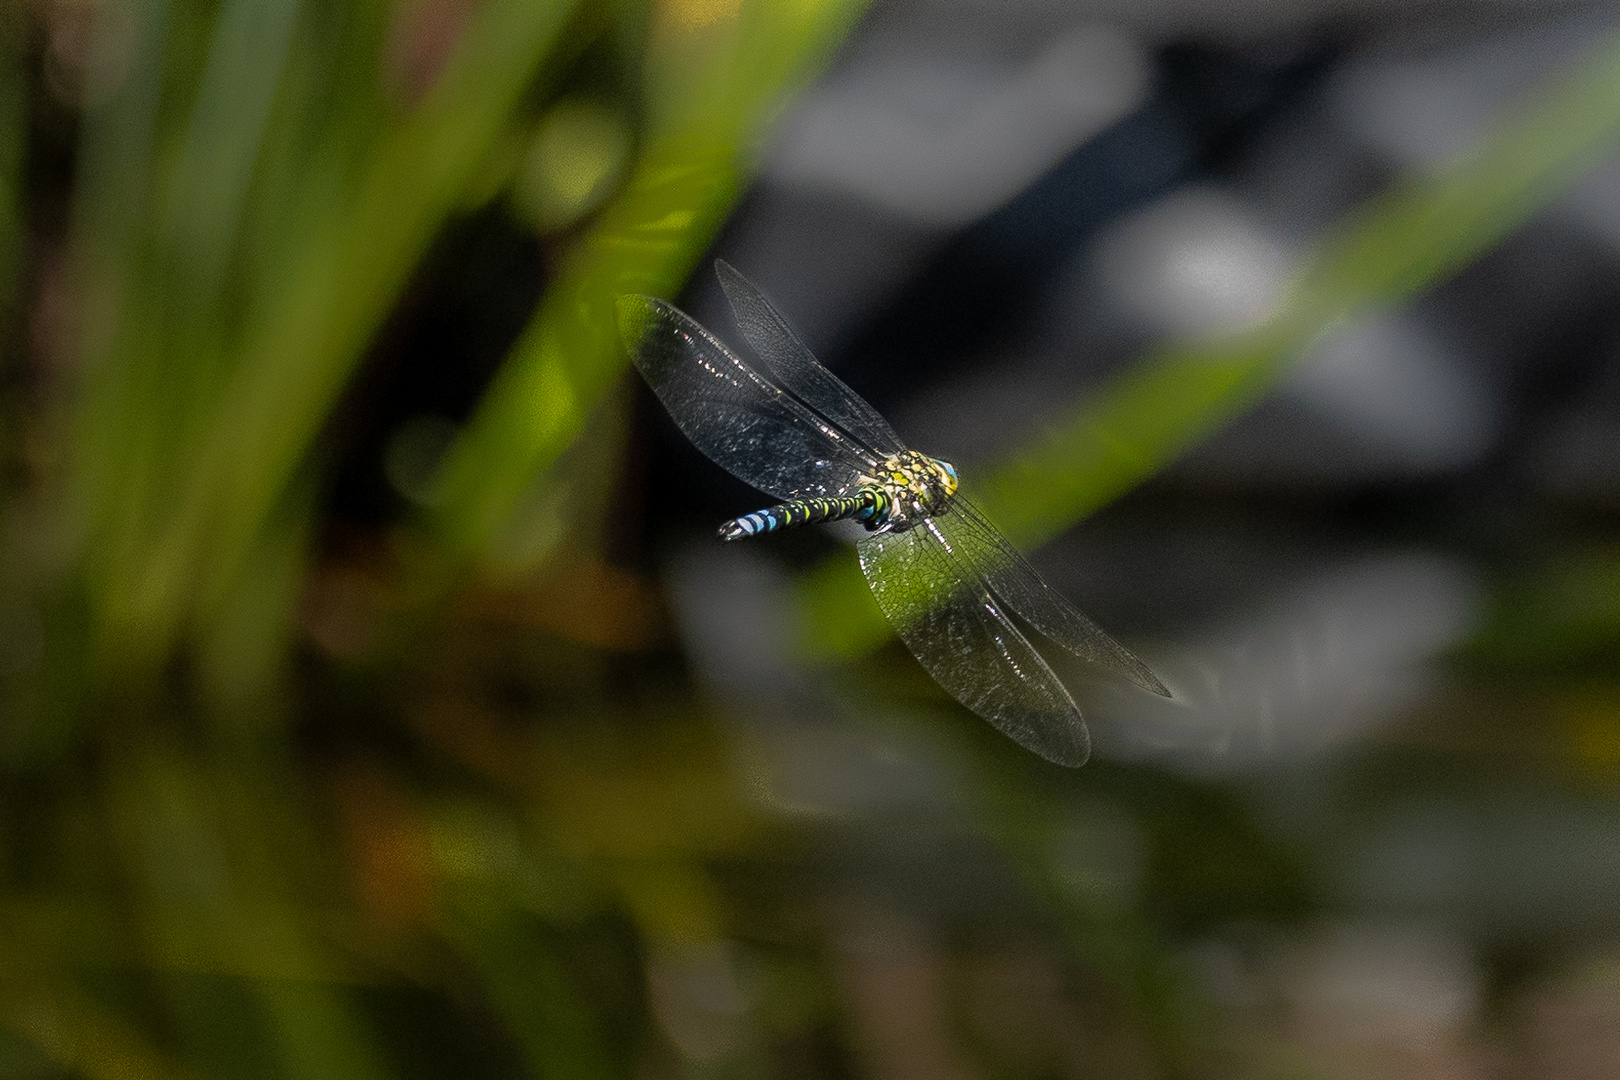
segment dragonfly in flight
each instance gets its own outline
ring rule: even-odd
[[[1046,583],[995,526],[961,492],[953,465],[909,449],[877,411],[819,363],[768,299],[736,269],[717,260],[719,280],[759,365],[750,364],[694,320],[664,300],[640,295],[623,295],[618,302],[619,326],[635,365],[687,438],[715,463],[781,503],[728,521],[719,529],[722,540],[742,539],[790,527],[850,518],[867,529],[857,545],[860,564],[879,606],[919,662],[947,692],[1022,746],[1058,764],[1078,766],[1089,756],[1089,735],[1074,700],[1010,615],[1082,658],[1112,668],[1146,690],[1172,696],[1150,669]]]

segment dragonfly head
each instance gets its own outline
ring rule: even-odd
[[[907,451],[884,462],[880,482],[887,488],[901,512],[899,521],[930,516],[941,513],[947,508],[958,487],[956,470],[949,463],[912,451]]]

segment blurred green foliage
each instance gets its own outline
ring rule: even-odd
[[[481,1],[131,0],[97,4],[81,38],[49,19],[89,18],[88,6],[5,7],[0,32],[0,293],[8,376],[8,479],[0,612],[0,1077],[846,1075],[861,1043],[846,1001],[862,983],[861,908],[816,878],[826,852],[857,825],[774,803],[767,769],[670,664],[657,590],[600,558],[600,522],[621,435],[613,392],[625,366],[610,314],[620,292],[676,293],[745,187],[759,139],[861,14],[854,0]],[[1062,942],[1059,981],[1122,1032],[1116,1075],[1196,1072],[1219,1022],[1188,987],[1168,939],[1209,919],[1291,920],[1311,908],[1314,884],[1297,859],[1208,787],[1100,765],[1086,790],[956,713],[922,704],[948,758],[949,804],[1028,894],[1029,910],[981,915],[964,934],[1018,932]],[[1286,358],[1352,312],[1431,284],[1530,214],[1620,129],[1613,48],[1466,162],[1378,199],[1332,239],[1283,316],[1241,341],[1167,349],[1095,396],[1070,424],[986,470],[986,501],[1023,542],[1040,542],[1134,484],[1254,399]],[[421,513],[353,558],[323,534],[324,442],[345,390],[432,244],[457,219],[508,197],[557,257],[544,296],[476,410],[418,493]],[[1071,1012],[1024,1039],[983,1022],[971,1058],[987,1075],[1040,1075],[1071,1059]],[[48,176],[25,161],[31,127],[61,112],[79,125],[65,226],[48,221]],[[823,638],[853,652],[881,633],[843,567],[812,586]],[[1613,605],[1550,605],[1547,632],[1613,633]]]
[[[1594,47],[1576,67],[1539,92],[1463,158],[1429,175],[1414,176],[1367,201],[1318,241],[1284,304],[1260,325],[1210,341],[1169,343],[1078,404],[1071,417],[967,474],[981,478],[969,488],[988,513],[1018,544],[1039,545],[1131,489],[1259,399],[1287,367],[1318,341],[1380,306],[1393,306],[1444,279],[1497,244],[1620,143],[1620,46],[1610,40]],[[815,653],[847,656],[867,651],[890,634],[857,569],[841,560],[826,565],[805,584],[806,644]]]

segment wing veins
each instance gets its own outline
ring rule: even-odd
[[[890,424],[871,405],[815,358],[780,310],[747,278],[724,260],[717,259],[714,266],[743,336],[778,385],[870,452],[877,461],[907,448]]]
[[[880,459],[846,430],[748,362],[703,326],[663,299],[630,294],[620,299],[620,325],[634,362],[688,438],[711,459],[746,482],[781,498],[808,493],[830,494],[847,490],[858,475],[873,473]],[[797,462],[777,481],[768,468],[755,466],[752,455],[737,445],[738,437],[757,427],[765,438],[776,432],[799,432],[797,439],[810,460]],[[698,406],[708,406],[711,415],[737,414],[748,421],[739,428],[721,431]],[[833,467],[819,481],[811,471],[824,461]],[[790,470],[798,475],[798,482],[788,483]],[[839,483],[830,482],[842,473]]]
[[[859,543],[863,570],[881,607],[910,651],[948,693],[1017,743],[1047,759],[1064,765],[1080,765],[1089,754],[1089,741],[1079,709],[1044,659],[1007,615],[974,568],[930,519],[908,531],[868,536]]]
[[[1000,598],[1006,607],[1048,638],[1080,658],[1115,670],[1142,688],[1168,698],[1172,694],[1143,661],[1105,631],[1042,578],[1036,570],[972,502],[958,494],[945,517],[954,512],[969,532],[1000,560],[992,567],[973,552],[964,552],[965,557],[975,562],[974,568],[991,592]],[[964,549],[973,545],[958,543]]]

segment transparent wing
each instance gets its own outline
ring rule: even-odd
[[[818,416],[755,370],[695,321],[663,300],[628,294],[618,300],[619,326],[634,363],[688,439],[708,457],[740,479],[778,499],[840,494],[854,485],[859,475],[871,473],[876,463],[870,453],[825,418]]]
[[[881,458],[906,449],[895,431],[875,409],[817,361],[776,308],[747,278],[723,260],[716,260],[716,271],[743,335],[772,377],[813,409],[849,433]]]
[[[930,519],[907,531],[870,534],[857,544],[861,565],[880,607],[921,664],[945,690],[1020,745],[1049,760],[1068,766],[1081,766],[1089,755],[1089,739],[1080,711],[1059,680],[1002,609],[970,562],[957,554],[954,541]]]
[[[1111,668],[1143,688],[1169,698],[1170,692],[1141,659],[1122,646],[1047,584],[996,527],[968,499],[956,497],[947,512],[933,519],[949,545],[968,561],[1007,607],[1043,634],[1082,659]]]

